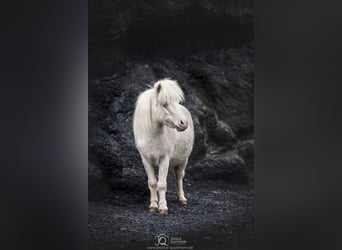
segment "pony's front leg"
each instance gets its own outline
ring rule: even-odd
[[[159,194],[159,208],[160,214],[168,214],[168,210],[166,198],[167,184],[167,179],[169,164],[169,157],[167,156],[165,156],[160,159],[158,177],[157,187]]]
[[[183,180],[185,173],[184,167],[177,167],[175,173],[176,171],[177,187],[177,195],[180,203],[184,205],[187,204],[187,200],[184,195],[183,184]]]
[[[152,212],[157,211],[158,209],[158,204],[157,187],[157,183],[153,166],[144,158],[146,157],[142,157],[142,161],[148,178],[148,186],[150,190],[150,200],[149,211]]]

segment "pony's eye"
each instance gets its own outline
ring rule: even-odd
[[[168,106],[168,104],[166,103],[162,105],[164,106],[162,107],[167,108]]]

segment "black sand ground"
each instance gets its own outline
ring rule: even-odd
[[[146,249],[154,246],[154,236],[164,233],[170,237],[179,237],[187,242],[184,246],[196,249],[246,249],[251,243],[254,237],[254,193],[251,188],[236,184],[228,184],[221,181],[204,181],[198,182],[186,180],[185,189],[188,205],[182,205],[177,202],[176,192],[174,181],[170,177],[167,197],[169,212],[168,216],[148,212],[149,198],[145,192],[137,191],[136,193],[120,191],[114,193],[102,202],[89,202],[89,220],[88,224],[89,236],[89,249]]]

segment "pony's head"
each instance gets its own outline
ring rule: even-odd
[[[188,122],[184,113],[182,105],[180,103],[184,101],[184,95],[177,82],[169,79],[162,79],[164,80],[157,81],[154,85],[154,89],[156,97],[155,99],[156,101],[154,107],[154,112],[156,115],[156,119],[161,123],[171,128],[175,128],[178,131],[182,131],[186,130],[188,126]]]

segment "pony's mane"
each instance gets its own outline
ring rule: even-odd
[[[180,102],[184,102],[184,95],[177,82],[167,78],[162,80],[158,81],[154,84],[154,88],[149,89],[140,94],[138,98],[136,103],[136,107],[134,115],[134,124],[133,124],[135,131],[146,131],[151,128],[152,124],[152,112],[151,107],[153,98],[155,98],[156,102],[162,104],[168,103],[173,101]]]
[[[154,94],[154,89],[148,89],[139,95],[138,100],[137,98],[136,106],[134,114],[134,122],[133,126],[135,131],[142,130],[146,131],[146,130],[150,128],[152,123],[152,116],[151,111],[152,113],[151,106],[151,100],[155,93]]]
[[[174,102],[174,101],[179,103],[184,101],[184,94],[177,82],[168,78],[165,78],[165,79],[158,81],[154,84],[154,90],[156,91],[157,95],[157,102],[161,104],[169,103],[170,102]]]

